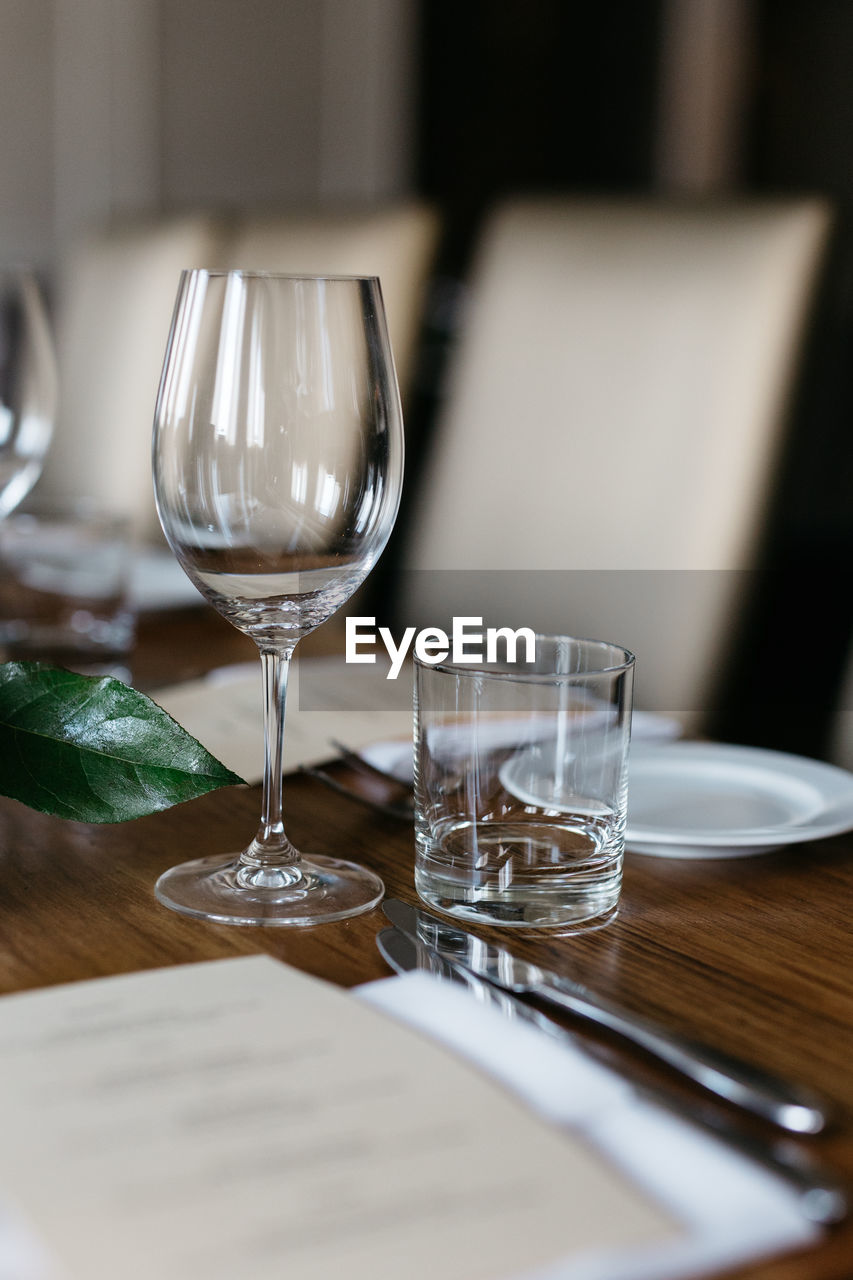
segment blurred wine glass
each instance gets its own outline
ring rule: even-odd
[[[186,573],[215,609],[258,644],[263,671],[265,759],[261,825],[243,852],[197,858],[165,872],[156,885],[157,898],[172,909],[219,922],[270,925],[303,925],[344,918],[373,907],[384,891],[377,875],[342,858],[299,854],[285,834],[282,815],[282,736],[288,667],[297,642],[341,607],[367,576],[386,543],[396,516],[402,482],[403,442],[399,399],[378,279],[280,276],[264,273],[191,270],[182,275],[156,410],[153,455],[155,496],[164,533]]]
[[[6,516],[23,501],[40,476],[53,431],[57,404],[57,368],[53,342],[40,290],[32,273],[25,269],[0,270],[0,519]]]

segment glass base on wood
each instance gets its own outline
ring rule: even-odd
[[[260,867],[241,863],[239,855],[227,854],[192,860],[172,868],[161,875],[155,886],[155,895],[162,904],[181,913],[219,923],[252,926],[308,926],[347,918],[372,909],[383,897],[384,885],[379,877],[365,868],[350,862],[320,855],[301,858],[298,864],[281,868]]]

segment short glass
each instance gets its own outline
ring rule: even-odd
[[[129,520],[88,499],[33,499],[0,524],[0,648],[6,658],[47,661],[90,675],[110,674],[128,680],[130,673],[127,665],[135,636],[135,615],[129,600],[131,545]]]
[[[415,661],[415,723],[416,889],[428,906],[467,920],[510,927],[576,929],[602,926],[616,915],[621,884],[627,801],[627,770],[631,723],[634,655],[620,646],[597,640],[536,636],[534,661],[527,663],[523,641],[512,660],[470,664]]]

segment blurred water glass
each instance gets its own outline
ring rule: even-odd
[[[6,660],[21,659],[45,661],[87,674],[110,674],[129,680],[128,664],[135,637],[135,614],[130,602],[131,537],[129,520],[87,500],[32,502],[0,523],[0,651]]]
[[[627,771],[632,705],[634,656],[620,646],[593,640],[537,636],[534,662],[494,660],[480,665],[415,662],[415,727],[416,889],[427,905],[456,916],[492,925],[569,930],[602,926],[616,915],[621,884],[627,805]]]
[[[0,520],[22,502],[40,476],[52,436],[57,407],[58,388],[54,344],[42,295],[33,273],[25,268],[4,269],[0,270]]]

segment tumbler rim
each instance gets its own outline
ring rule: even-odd
[[[595,646],[623,655],[620,661],[607,665],[602,664],[572,671],[547,671],[527,669],[525,662],[506,663],[493,669],[485,662],[474,661],[462,663],[445,659],[435,662],[427,662],[412,654],[415,668],[426,671],[436,671],[455,676],[474,676],[485,675],[489,678],[535,682],[551,681],[568,678],[574,680],[623,674],[634,669],[636,662],[635,654],[622,644],[591,637],[580,637],[558,634],[533,632],[537,651],[540,641],[555,644],[559,642],[590,647]]]

